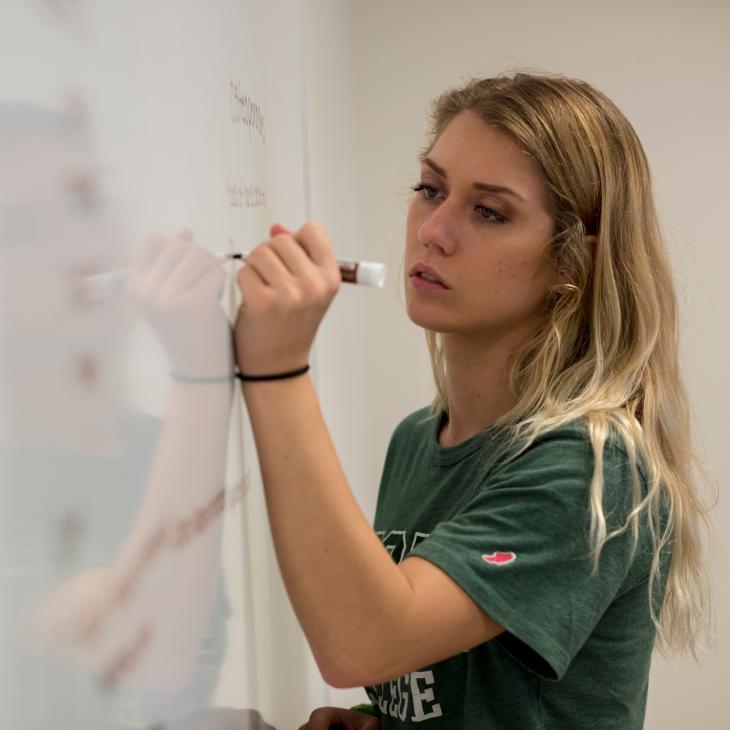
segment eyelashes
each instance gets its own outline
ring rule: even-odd
[[[474,209],[476,211],[484,211],[485,213],[495,217],[489,217],[478,212],[478,217],[482,222],[489,223],[498,223],[502,224],[507,222],[506,218],[489,207],[481,205],[477,205]],[[411,187],[411,190],[415,192],[427,191],[439,192],[434,187],[423,183],[419,183]],[[424,200],[431,201],[435,199],[427,194],[421,196]]]

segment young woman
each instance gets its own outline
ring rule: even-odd
[[[294,233],[277,224],[238,274],[243,300],[235,330],[237,359],[260,459],[273,538],[289,596],[326,682],[338,687],[365,685],[379,718],[336,708],[317,709],[303,728],[567,728],[641,728],[644,717],[650,659],[656,635],[662,650],[693,650],[706,615],[707,581],[699,530],[707,519],[693,478],[687,401],[678,368],[676,299],[651,192],[650,169],[635,130],[612,102],[585,82],[560,76],[521,74],[472,81],[441,96],[433,104],[431,136],[420,158],[420,179],[408,211],[404,279],[408,317],[427,333],[437,392],[433,405],[410,415],[397,427],[388,449],[373,531],[352,496],[328,434],[306,366],[317,327],[339,286],[339,274],[326,230],[310,222]]]

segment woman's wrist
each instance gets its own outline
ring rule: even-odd
[[[236,371],[235,377],[246,382],[271,381],[288,379],[297,377],[302,375],[309,371],[310,367],[308,363],[304,366],[291,370],[266,374],[247,374]]]

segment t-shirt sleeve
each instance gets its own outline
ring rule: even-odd
[[[589,494],[594,462],[593,451],[587,436],[575,432],[544,434],[515,459],[498,469],[481,485],[468,505],[454,517],[440,524],[409,554],[429,560],[453,578],[489,616],[506,629],[496,639],[514,658],[539,675],[549,679],[560,679],[627,578],[631,560],[631,529],[605,543],[596,575],[591,575]],[[633,475],[624,450],[611,442],[604,449],[604,505],[609,531],[623,524],[633,501]]]

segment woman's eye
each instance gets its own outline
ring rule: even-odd
[[[477,205],[474,210],[478,212],[478,216],[480,220],[492,223],[505,223],[506,219],[500,214],[488,207],[481,205]],[[412,187],[413,192],[418,192],[425,191],[423,196],[425,200],[433,200],[435,195],[438,191],[433,187],[422,183],[420,183]],[[435,194],[432,197],[431,193]]]
[[[485,206],[477,205],[474,210],[482,210],[486,212],[486,214],[481,216],[484,220],[491,221],[498,223],[505,223],[506,219],[498,213],[492,209]]]
[[[429,191],[438,192],[432,187],[421,183],[416,185],[411,189],[415,192],[425,191],[423,190]],[[432,199],[428,194],[424,196],[428,201]]]

